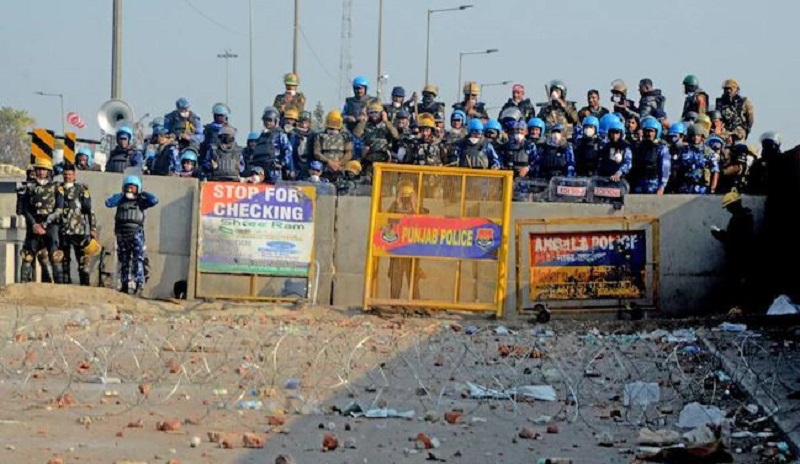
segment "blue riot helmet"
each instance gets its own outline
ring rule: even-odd
[[[676,123],[671,124],[668,130],[668,135],[686,135],[686,127],[684,123],[680,122],[676,122]]]
[[[485,125],[484,127],[484,131],[494,130],[498,132],[498,133],[502,131],[502,127],[499,122],[495,119],[489,119]]]
[[[247,139],[248,143],[250,141],[254,141],[258,140],[261,134],[258,132],[250,132],[248,135]]]
[[[216,115],[220,115],[228,117],[230,114],[229,108],[224,104],[222,103],[216,103],[212,108],[212,114],[216,116]]]
[[[660,122],[654,117],[649,116],[644,118],[640,121],[640,126],[643,131],[650,129],[654,130],[656,133],[655,137],[656,139],[660,138],[661,134],[662,126]]]
[[[602,135],[607,133],[612,122],[616,121],[621,123],[621,120],[613,113],[608,113],[600,118],[598,126],[598,133]]]
[[[185,98],[181,97],[176,102],[176,109],[180,110],[189,109],[190,105],[189,101]]]
[[[391,96],[394,97],[401,97],[405,98],[405,90],[403,87],[397,86],[392,89]]]
[[[546,128],[545,124],[543,120],[537,117],[533,118],[532,118],[528,121],[527,126],[530,129],[535,128],[540,128],[542,135],[545,131],[545,127]]]
[[[93,164],[92,163],[92,151],[88,148],[82,147],[84,148],[81,148],[77,151],[76,158],[80,156],[86,156],[87,160],[87,165]]]
[[[182,152],[181,157],[181,162],[190,161],[195,163],[196,166],[198,159],[198,153],[192,148],[187,148]]]
[[[477,132],[482,134],[484,129],[484,125],[479,118],[474,118],[469,121],[467,127],[469,133],[473,133]]]
[[[128,140],[132,140],[133,138],[133,132],[131,128],[127,126],[122,126],[117,129],[116,133],[116,137],[117,139],[122,138],[127,138]]]
[[[169,133],[165,126],[154,126],[152,132],[153,136],[164,135],[168,134]]]
[[[157,117],[152,119],[149,125],[152,128],[156,126],[164,126],[166,125],[164,117]]]
[[[131,175],[125,177],[122,184],[123,193],[128,185],[133,185],[137,187],[137,194],[141,193],[142,187],[142,183],[140,177]]]
[[[309,163],[309,169],[312,170],[321,172],[323,169],[323,163],[317,160],[314,160]]]
[[[396,117],[398,119],[410,119],[411,117],[410,113],[404,108],[402,108],[397,112]]]
[[[713,135],[707,139],[705,143],[711,148],[715,149],[719,149],[724,146],[724,142],[723,139],[716,135]]]
[[[466,122],[467,118],[465,113],[461,110],[455,110],[451,115],[451,119],[450,117],[451,123],[455,120],[459,120],[463,123]]]
[[[582,127],[587,127],[591,126],[595,128],[595,130],[599,130],[600,121],[594,116],[588,116],[583,119],[582,123]]]
[[[362,76],[359,76],[355,77],[352,83],[352,87],[356,88],[357,87],[364,87],[365,89],[369,87],[369,83],[366,77]]]
[[[615,120],[610,121],[608,125],[607,129],[609,132],[614,131],[619,132],[621,135],[625,133],[625,127],[624,123],[618,120],[614,119]]]

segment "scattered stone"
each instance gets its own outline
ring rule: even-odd
[[[332,434],[327,433],[323,436],[322,447],[322,451],[331,451],[336,449],[339,445],[338,439]]]
[[[92,425],[93,421],[91,417],[87,415],[88,416],[83,416],[78,419],[77,422],[82,425],[87,426]]]
[[[344,444],[344,448],[349,449],[355,449],[357,448],[356,444],[357,445],[356,441],[354,437],[349,437],[345,440]]]
[[[243,440],[243,436],[239,434],[229,433],[224,433],[220,435],[218,442],[221,448],[226,449],[232,449],[241,447],[244,445]]]
[[[680,440],[680,436],[677,431],[663,430],[653,431],[647,428],[642,428],[639,432],[638,440],[640,445],[667,446],[675,444]]]
[[[64,461],[62,457],[58,456],[55,456],[48,460],[47,464],[64,464]]]
[[[419,433],[415,439],[415,446],[419,449],[432,449],[433,445],[431,439],[424,433]]]
[[[596,435],[595,437],[598,445],[602,447],[614,447],[614,439],[610,432],[605,431]]]
[[[145,384],[143,383],[138,386],[139,393],[145,396],[149,395],[152,390],[152,386],[149,384]]]
[[[538,434],[532,429],[527,427],[523,427],[519,432],[518,435],[520,438],[527,439],[534,439],[538,438]]]
[[[201,441],[201,438],[198,436],[193,436],[190,440],[190,442],[189,443],[191,448],[196,448],[200,445]]]
[[[168,432],[175,432],[181,430],[181,421],[177,419],[166,419],[168,420],[158,422],[156,425],[156,429],[159,431]]]
[[[553,424],[549,425],[548,424],[546,431],[549,434],[557,434],[559,433],[559,429],[557,425]]]
[[[444,417],[445,421],[450,424],[455,424],[459,422],[460,422],[463,413],[455,411],[445,412]]]
[[[265,440],[263,436],[255,433],[244,433],[242,438],[245,448],[263,448],[265,444]]]
[[[531,422],[537,425],[544,425],[549,423],[552,422],[552,416],[547,416],[543,415],[536,418],[532,419],[531,418]]]
[[[288,455],[279,455],[275,460],[275,464],[295,464],[295,462],[292,456]]]
[[[424,416],[424,420],[427,422],[431,422],[436,423],[439,419],[438,413],[434,411],[427,411]]]
[[[144,423],[142,419],[136,420],[138,421],[128,423],[127,426],[129,428],[142,428],[144,427]]]

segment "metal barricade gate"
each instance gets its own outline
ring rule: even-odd
[[[381,305],[481,311],[494,311],[497,316],[502,316],[508,276],[507,263],[510,235],[510,225],[513,176],[510,171],[483,170],[376,163],[374,167],[373,186],[365,272],[364,309]]]
[[[554,311],[575,312],[616,311],[624,306],[632,304],[657,308],[659,291],[660,235],[658,218],[651,216],[604,216],[597,217],[517,219],[515,225],[516,262],[515,266],[516,288],[516,309],[519,314],[543,305]]]

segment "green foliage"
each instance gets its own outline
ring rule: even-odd
[[[24,110],[20,110],[9,107],[2,107],[0,110],[0,164],[9,164],[22,168],[26,168],[29,163],[30,157],[30,136],[27,135],[27,131],[35,124],[35,120]]]

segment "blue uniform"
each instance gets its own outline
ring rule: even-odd
[[[145,277],[144,270],[144,249],[145,243],[144,230],[145,210],[154,206],[158,203],[158,198],[153,194],[146,192],[142,192],[134,199],[128,199],[121,193],[117,193],[106,200],[105,205],[110,208],[117,208],[115,216],[115,233],[117,240],[117,257],[120,268],[120,279],[123,291],[127,291],[128,283],[132,276],[137,286],[137,290],[141,290],[144,284]],[[134,270],[130,270],[133,263]]]
[[[575,159],[573,149],[571,144],[563,141],[556,145],[549,141],[538,145],[536,157],[534,160],[532,177],[537,178],[549,179],[555,176],[575,177]]]
[[[493,144],[489,140],[482,138],[475,144],[470,143],[469,138],[464,138],[457,142],[454,147],[454,158],[458,160],[459,166],[476,169],[499,169],[501,165],[500,159],[494,148]]]
[[[630,172],[632,165],[632,153],[628,143],[621,139],[619,142],[615,143],[608,142],[602,145],[599,154],[597,171],[597,175],[605,177],[610,177],[619,173],[623,177],[627,177]]]
[[[671,165],[669,149],[667,145],[659,141],[653,142],[642,141],[636,145],[633,151],[633,156],[630,180],[633,193],[650,194],[657,193],[659,189],[663,189],[669,180]]]
[[[720,171],[719,167],[718,156],[702,143],[699,147],[694,145],[689,145],[679,154],[675,171],[677,178],[674,179],[677,186],[678,193],[695,194],[703,194],[710,193],[711,181],[712,177]]]
[[[267,175],[269,182],[274,183],[282,180],[291,178],[291,174],[296,172],[293,156],[293,148],[288,136],[283,130],[277,128],[263,132],[257,141],[252,157],[249,163],[250,167],[261,167]]]

